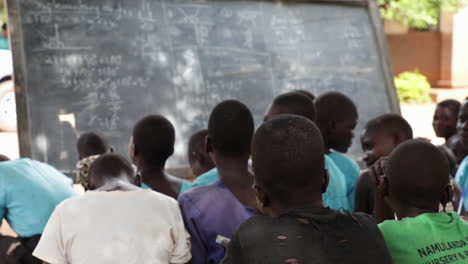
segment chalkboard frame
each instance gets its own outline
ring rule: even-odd
[[[30,127],[30,117],[28,103],[28,89],[32,88],[26,87],[27,81],[27,75],[25,71],[25,52],[22,40],[23,36],[21,16],[21,11],[19,5],[19,0],[6,0],[9,20],[9,28],[14,68],[14,76],[17,118],[17,126],[20,154],[21,157],[28,157],[32,158],[32,137]],[[390,99],[390,107],[392,112],[396,113],[400,113],[400,107],[394,84],[392,69],[382,23],[377,4],[375,0],[290,0],[280,1],[258,0],[249,0],[253,2],[261,2],[306,3],[345,5],[362,6],[367,7],[367,11],[372,22],[373,34],[377,45],[380,63],[385,83],[388,98]]]

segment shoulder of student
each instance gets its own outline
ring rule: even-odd
[[[212,199],[216,195],[219,188],[216,183],[213,184],[195,187],[188,190],[181,195],[178,199],[179,203],[182,204],[189,202],[196,204],[206,199]]]

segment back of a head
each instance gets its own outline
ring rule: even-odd
[[[175,134],[175,130],[170,121],[163,116],[159,115],[148,115],[137,122],[133,130],[133,141],[136,154],[141,155],[144,161],[151,164],[159,166],[164,166],[167,160],[174,152]]]
[[[118,154],[113,153],[109,153],[101,156],[93,162],[89,170],[90,189],[95,189],[100,187],[100,185],[104,184],[106,180],[119,178],[126,177],[130,180],[134,180],[134,171],[132,166],[130,162],[122,156]]]
[[[398,135],[402,137],[402,141],[408,140],[413,138],[413,132],[411,127],[409,123],[401,116],[397,114],[385,114],[380,116],[369,121],[365,126],[365,130],[368,131],[381,132],[387,135],[391,136]]]
[[[354,103],[350,98],[343,94],[339,92],[328,92],[319,96],[315,101],[315,105],[317,113],[317,125],[320,127],[332,121],[340,121],[346,118],[352,114],[357,116],[357,109]]]
[[[217,105],[212,111],[208,123],[208,134],[212,148],[215,151],[222,155],[230,157],[238,157],[243,154],[250,153],[250,145],[254,129],[254,121],[251,112],[245,105],[238,101],[234,100],[226,100]]]
[[[0,155],[0,162],[4,161],[8,161],[11,159],[5,155],[1,154]]]
[[[105,153],[109,151],[109,147],[105,139],[96,133],[92,132],[87,132],[89,133],[85,133],[81,134],[77,142],[77,149],[81,159],[91,156],[96,155],[100,155]]]
[[[450,172],[448,160],[440,150],[434,145],[423,140],[410,140],[399,145],[392,153],[389,158],[385,172],[389,183],[390,193],[400,200],[408,203],[414,206],[419,206],[423,207],[429,204],[438,204],[446,187],[449,183],[449,176]]]
[[[203,129],[193,134],[190,138],[188,144],[188,155],[189,159],[192,156],[191,153],[196,152],[200,153],[204,153],[206,152],[205,143],[206,136],[208,135],[208,131],[207,129]]]
[[[292,92],[299,93],[306,96],[307,97],[311,100],[314,101],[315,99],[315,95],[310,92],[306,90],[298,89],[300,90],[295,90]]]
[[[302,116],[314,122],[316,121],[316,111],[315,106],[312,100],[307,96],[302,93],[298,92],[291,92],[280,95],[274,99],[272,106],[278,114],[292,114]]]
[[[321,189],[323,185],[324,167],[324,147],[321,134],[316,125],[308,119],[295,115],[280,115],[268,121],[264,122],[256,132],[252,141],[252,158],[256,181],[260,182],[277,200],[287,200],[293,195],[299,195],[312,192],[321,196]]]
[[[438,107],[442,107],[450,109],[451,112],[456,116],[458,116],[459,110],[460,110],[461,104],[459,101],[452,99],[448,99],[438,103],[437,105]]]

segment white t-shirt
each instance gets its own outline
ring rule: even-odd
[[[33,255],[46,262],[53,264],[146,264],[153,264],[186,263],[191,259],[190,246],[190,238],[184,226],[180,210],[177,201],[162,194],[147,190],[135,190],[137,191],[87,192],[82,195],[66,200],[57,206],[50,218],[44,231],[41,239]]]

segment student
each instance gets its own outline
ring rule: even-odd
[[[447,142],[453,136],[457,134],[457,120],[460,107],[460,102],[451,99],[449,100],[445,100],[437,104],[433,119],[433,127],[435,132],[438,137],[444,138]]]
[[[208,129],[204,129],[199,131],[191,136],[188,145],[188,158],[189,162],[192,172],[195,177],[199,177],[201,175],[214,168],[213,162],[209,154],[206,150],[206,146],[205,144],[206,138],[208,134]]]
[[[82,185],[86,191],[88,188],[88,172],[92,162],[96,160],[99,156],[112,150],[109,146],[105,139],[96,133],[92,132],[88,132],[80,135],[77,141],[76,145],[79,156],[80,161],[76,164],[77,172],[77,183]]]
[[[2,32],[0,38],[0,49],[7,50],[9,49],[9,45],[8,34],[7,24],[5,22],[2,26]]]
[[[468,149],[468,96],[463,102],[459,114],[457,126],[458,133],[460,140],[460,144]],[[466,193],[464,203],[466,209],[468,212],[468,152],[467,152],[463,161],[459,167],[456,176],[455,180],[459,183],[461,187]]]
[[[171,122],[164,117],[159,115],[149,115],[138,121],[134,127],[129,149],[129,154],[133,162],[138,167],[138,173],[142,179],[142,186],[145,190],[149,188],[153,190],[164,194],[176,199],[182,193],[190,186],[190,182],[175,177],[164,172],[167,159],[174,153],[175,131]]]
[[[386,246],[374,220],[369,215],[344,213],[323,207],[322,194],[327,189],[328,175],[324,165],[324,146],[319,129],[308,119],[295,115],[281,115],[266,122],[256,131],[252,144],[252,157],[255,174],[254,187],[260,208],[264,215],[253,217],[241,225],[229,244],[227,253],[222,264],[302,263],[326,263],[330,264],[363,263],[392,263]]]
[[[254,129],[254,122],[250,111],[243,103],[233,100],[227,100],[217,105],[212,112],[209,119],[208,128],[207,147],[218,170],[219,179],[216,183],[191,189],[182,195],[179,200],[186,226],[191,236],[192,242],[192,264],[220,263],[225,253],[225,248],[216,241],[223,237],[230,239],[240,224],[255,214],[256,202],[254,193],[251,187],[253,183],[253,177],[248,170],[248,161],[250,154],[250,144]]]
[[[446,144],[447,148],[449,148],[453,153],[456,159],[457,166],[461,164],[464,159],[468,154],[468,144],[465,144],[463,139],[461,138],[459,134],[456,135],[451,137],[447,143]]]
[[[404,118],[397,114],[385,114],[371,120],[365,125],[361,138],[361,145],[365,155],[363,159],[367,166],[370,167],[378,160],[383,157],[387,156],[400,144],[413,138],[413,132],[411,126]],[[356,206],[355,211],[370,214],[374,214],[374,202],[375,186],[368,170],[364,170],[358,180],[356,188],[355,201]]]
[[[352,143],[354,136],[354,130],[357,124],[358,116],[358,112],[355,105],[351,99],[344,95],[338,92],[329,92],[320,96],[315,100],[315,104],[317,111],[317,124],[322,133],[325,145],[325,153],[336,165],[344,174],[346,183],[346,197],[348,201],[350,211],[354,211],[354,201],[356,184],[359,177],[360,169],[356,162],[349,158],[341,154],[347,152]]]
[[[90,180],[89,185],[91,190],[80,196],[65,201],[58,205],[48,222],[43,235],[34,253],[39,259],[52,264],[67,263],[72,264],[103,263],[187,263],[191,259],[189,236],[184,227],[182,217],[176,201],[168,196],[149,190],[144,190],[138,187],[139,184],[131,164],[119,155],[110,153],[100,156],[91,166],[89,174]]]
[[[41,263],[39,260],[32,257],[32,252],[37,244],[46,224],[56,205],[62,201],[75,195],[72,185],[72,180],[61,173],[54,168],[46,164],[36,161],[28,159],[17,159],[19,160],[6,161],[0,162],[0,223],[4,218],[20,238],[19,241],[10,237],[0,235],[0,263],[10,263],[7,261],[20,261],[17,263]]]
[[[447,159],[437,147],[422,140],[413,140],[402,143],[394,150],[388,159],[377,162],[370,170],[377,183],[376,212],[382,206],[389,206],[395,213],[398,220],[387,220],[379,225],[393,259],[394,263],[402,264],[427,263],[467,263],[468,231],[468,223],[461,219],[456,212],[439,212],[439,203],[444,204],[451,200],[451,189],[449,183],[449,167]]]
[[[304,117],[314,122],[316,121],[316,110],[312,101],[301,93],[295,92],[291,92],[280,95],[274,99],[273,103],[267,111],[264,120],[267,121],[280,114],[292,114]],[[326,155],[325,158],[325,164],[330,176],[330,182],[326,192],[324,193],[323,198],[325,206],[331,207],[332,209],[339,210],[347,210],[351,209],[347,196],[346,181],[343,172],[339,169],[331,158]]]

